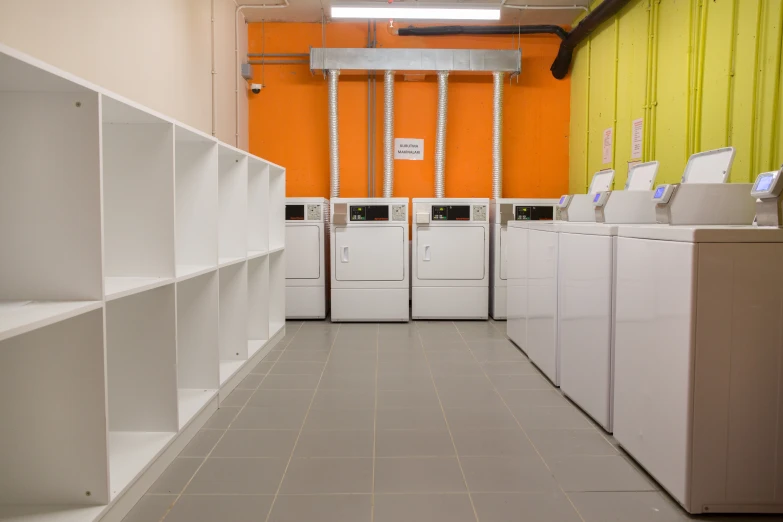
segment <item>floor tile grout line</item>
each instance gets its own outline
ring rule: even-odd
[[[228,432],[229,428],[236,418],[235,416],[223,432],[191,476],[174,501],[168,508],[164,514],[159,520],[159,522],[163,522],[173,508],[183,495],[185,491],[189,486],[197,474],[207,461],[222,440]],[[281,351],[284,352],[299,332],[301,329],[304,323],[300,323],[299,327],[297,328],[292,337]],[[237,417],[243,411],[252,396],[251,395],[237,413]],[[272,369],[279,359],[278,355],[278,359],[274,360],[270,370]],[[269,373],[264,375],[264,376],[259,385],[264,381]],[[219,393],[218,396],[218,411],[220,408],[220,404]],[[256,364],[263,362],[263,359]]]
[[[541,461],[551,474],[558,488],[568,501],[582,522],[586,522],[584,518],[577,508],[573,501],[557,479],[546,461],[540,451],[535,445],[529,435],[504,398],[497,388],[495,384],[485,370],[473,353],[469,343],[457,328],[460,336],[476,362],[481,368],[482,373],[489,382],[493,389],[515,421],[528,441],[531,445]]]
[[[376,334],[376,352],[375,375],[374,403],[373,422],[373,442],[372,465],[371,503],[371,510],[370,521],[374,522],[375,510],[375,482],[376,460],[377,428],[378,402],[378,381],[380,345],[380,324],[379,322]]]
[[[438,389],[434,376],[429,358],[424,347],[424,342],[417,324],[415,322],[415,326],[421,349],[424,353],[424,355],[430,376],[446,427],[448,433],[453,447],[455,456],[471,506],[476,522],[480,522],[478,515],[461,461],[454,438]],[[451,322],[452,326],[458,331],[455,324]]]
[[[267,514],[264,521],[269,522],[274,506],[279,495],[285,478],[291,463],[300,439],[314,402],[322,379],[338,337],[342,325],[338,322],[337,330],[332,341],[327,358],[310,402],[302,422],[287,463],[285,467]]]

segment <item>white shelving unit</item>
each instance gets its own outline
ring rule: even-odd
[[[120,520],[200,428],[219,403],[250,370],[249,362],[259,361],[284,334],[284,221],[285,169],[220,142],[203,133],[8,48],[0,45],[0,262],[0,521],[93,522],[102,519]]]

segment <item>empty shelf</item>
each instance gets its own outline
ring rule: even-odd
[[[110,494],[113,499],[127,487],[144,468],[148,466],[174,437],[177,433],[171,432],[121,432],[109,431],[110,488]]]
[[[268,342],[265,340],[248,340],[248,358],[252,357],[256,352],[264,346]]]
[[[243,257],[223,257],[219,258],[219,267],[223,267],[238,263],[243,261],[247,258]]]
[[[202,389],[182,389],[181,387],[178,391],[179,421],[180,428],[182,428],[191,421],[216,394],[218,390]]]
[[[199,276],[214,270],[218,268],[214,265],[177,265],[176,270],[177,280],[180,281]]]
[[[0,301],[0,341],[85,313],[101,308],[103,303],[99,301]]]
[[[139,277],[121,277],[116,276],[112,277],[105,277],[105,298],[107,301],[131,295],[162,286],[172,282],[173,278]]]
[[[266,249],[262,251],[249,251],[248,254],[248,259],[252,259],[265,256],[269,253]]]
[[[219,372],[220,376],[220,384],[223,385],[247,360],[220,360],[220,368]]]
[[[269,251],[269,253],[276,253],[284,250],[284,245],[280,245],[280,246],[271,247]]]

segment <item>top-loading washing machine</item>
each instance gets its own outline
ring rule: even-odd
[[[417,319],[488,319],[489,265],[489,199],[475,198],[464,199],[450,198],[442,199],[416,198],[412,200],[414,217],[412,247],[412,318]]]
[[[490,200],[490,244],[489,257],[490,261],[489,314],[494,320],[505,320],[507,316],[507,278],[508,222],[513,221],[554,221],[556,214],[557,199],[522,199],[502,198]]]
[[[566,219],[570,222],[595,222],[594,200],[596,195],[611,189],[614,179],[614,170],[603,170],[594,175],[589,188],[590,194],[563,196],[558,204],[562,221],[514,223],[514,226],[526,229],[524,234],[516,234],[517,238],[526,241],[525,245],[518,246],[517,251],[526,252],[527,260],[522,266],[526,272],[517,274],[521,279],[515,282],[515,295],[511,296],[511,284],[509,283],[508,309],[510,321],[514,314],[513,323],[507,329],[510,339],[524,349],[531,361],[558,387],[560,383],[559,374],[560,362],[558,324],[558,258],[560,229]],[[522,305],[521,312],[511,309]]]
[[[618,227],[615,356],[614,435],[626,451],[657,481],[689,513],[783,513],[783,467],[778,456],[783,454],[783,433],[780,422],[783,412],[783,270],[783,232],[780,228],[781,173],[762,173],[751,190],[750,184],[735,184],[746,192],[741,198],[735,188],[718,192],[713,184],[679,185],[666,200],[667,187],[655,196],[658,213],[681,225]],[[755,197],[757,222],[762,226],[752,226]],[[710,195],[720,194],[717,203]],[[707,220],[723,224],[702,224]],[[689,220],[703,223],[689,226]]]
[[[597,223],[561,223],[558,250],[558,329],[560,352],[560,389],[608,432],[612,431],[613,346],[614,342],[614,278],[616,238],[619,223],[656,223],[656,213],[651,191],[657,174],[658,162],[650,162],[635,165],[630,169],[624,191],[599,192],[593,197]]]
[[[324,319],[328,312],[329,250],[329,200],[322,198],[286,198],[285,216],[286,266],[286,319]]]
[[[331,203],[331,227],[330,250],[331,274],[331,321],[385,321],[408,322],[410,317],[408,202],[408,198],[332,198]]]

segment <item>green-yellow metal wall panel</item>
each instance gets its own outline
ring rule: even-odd
[[[657,96],[654,101],[656,122],[652,158],[661,162],[657,179],[658,183],[668,183],[679,182],[688,156],[689,121],[688,116],[690,109],[690,61],[693,57],[689,51],[692,34],[692,4],[686,1],[662,0],[659,5],[657,44],[659,53],[656,88]]]
[[[587,156],[587,124],[589,56],[589,42],[585,42],[575,51],[571,74],[570,126],[569,137],[569,193],[581,193],[586,192],[587,182],[586,162]]]
[[[588,142],[588,151],[587,174],[589,179],[596,171],[613,167],[610,157],[608,162],[603,162],[603,142],[604,132],[607,128],[614,127],[615,93],[615,60],[616,52],[615,29],[614,21],[609,21],[594,32],[591,38],[591,55],[589,71]]]
[[[647,74],[649,0],[631,2],[620,13],[618,42],[619,46],[617,74],[617,110],[615,130],[615,187],[622,188],[627,180],[628,163],[632,161],[632,124],[634,120],[644,118],[645,114]],[[644,121],[643,133],[647,131],[647,122]]]
[[[749,182],[760,172],[779,167],[783,159],[783,72],[781,67],[783,48],[783,0],[634,0],[613,19],[607,22],[591,36],[589,45],[582,45],[576,52],[572,86],[572,115],[580,120],[572,125],[571,145],[572,192],[584,192],[584,176],[612,165],[601,162],[603,130],[614,125],[614,167],[618,174],[616,186],[622,186],[630,153],[630,122],[644,116],[645,160],[657,159],[661,164],[658,183],[678,182],[690,153],[730,145],[738,149],[730,181]],[[582,140],[585,133],[588,137],[586,148]],[[587,61],[590,74],[584,74]]]

